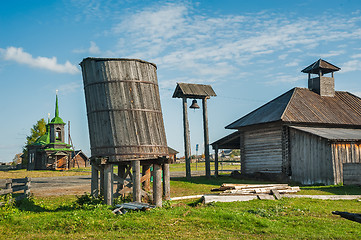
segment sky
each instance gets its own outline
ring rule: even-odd
[[[184,155],[183,141],[182,100],[171,98],[177,82],[208,84],[212,86],[217,95],[208,100],[209,137],[211,143],[231,133],[225,126],[294,87],[307,87],[307,74],[301,73],[302,69],[321,58],[341,68],[335,75],[336,90],[350,92],[361,97],[361,2],[357,0],[336,1],[332,0],[304,1],[258,0],[249,1],[231,0],[220,1],[210,0],[191,1],[95,0],[31,0],[2,1],[0,12],[0,109],[1,116],[0,162],[11,162],[16,154],[20,153],[32,126],[41,118],[54,118],[56,90],[59,90],[59,115],[67,124],[70,120],[71,136],[75,147],[91,156],[82,76],[79,64],[85,57],[134,58],[156,63],[163,115],[168,145],[181,153],[177,156]],[[202,110],[189,110],[189,119],[192,154],[196,154],[195,145],[200,144],[200,154],[203,150]]]

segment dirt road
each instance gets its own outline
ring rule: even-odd
[[[60,177],[38,178],[32,178],[31,185],[31,193],[35,196],[50,196],[71,195],[81,195],[85,193],[85,192],[90,193],[90,185],[91,179],[90,175],[88,176],[70,176]],[[185,172],[171,172],[171,178],[180,177],[185,177]],[[193,171],[191,176],[200,176],[205,174],[204,171]]]

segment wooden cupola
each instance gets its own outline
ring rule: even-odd
[[[340,68],[322,59],[320,59],[315,62],[304,69],[301,71],[308,74],[308,86],[309,90],[315,92],[321,96],[332,97],[335,95],[335,90],[334,75],[333,73],[340,70]],[[323,75],[330,73],[331,73],[331,76],[326,77]],[[311,78],[311,74],[313,74],[318,75],[318,76]]]

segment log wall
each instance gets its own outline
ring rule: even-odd
[[[242,168],[243,172],[247,174],[251,174],[256,172],[275,173],[282,173],[282,130],[281,126],[270,126],[263,127],[259,129],[253,129],[247,130],[243,132],[242,137],[243,145],[241,141],[242,164],[243,164]]]

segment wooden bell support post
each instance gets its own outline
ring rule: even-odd
[[[209,147],[208,117],[207,100],[212,96],[216,96],[215,92],[210,85],[193,84],[183,83],[178,83],[175,90],[173,94],[173,98],[182,98],[183,102],[182,104],[183,108],[183,118],[184,140],[184,144],[186,167],[186,175],[187,179],[191,179],[191,161],[190,134],[188,118],[187,107],[187,98],[194,99],[192,104],[190,108],[199,108],[195,100],[196,99],[202,99],[203,117],[204,139],[205,168],[207,177],[211,176],[210,164]]]

